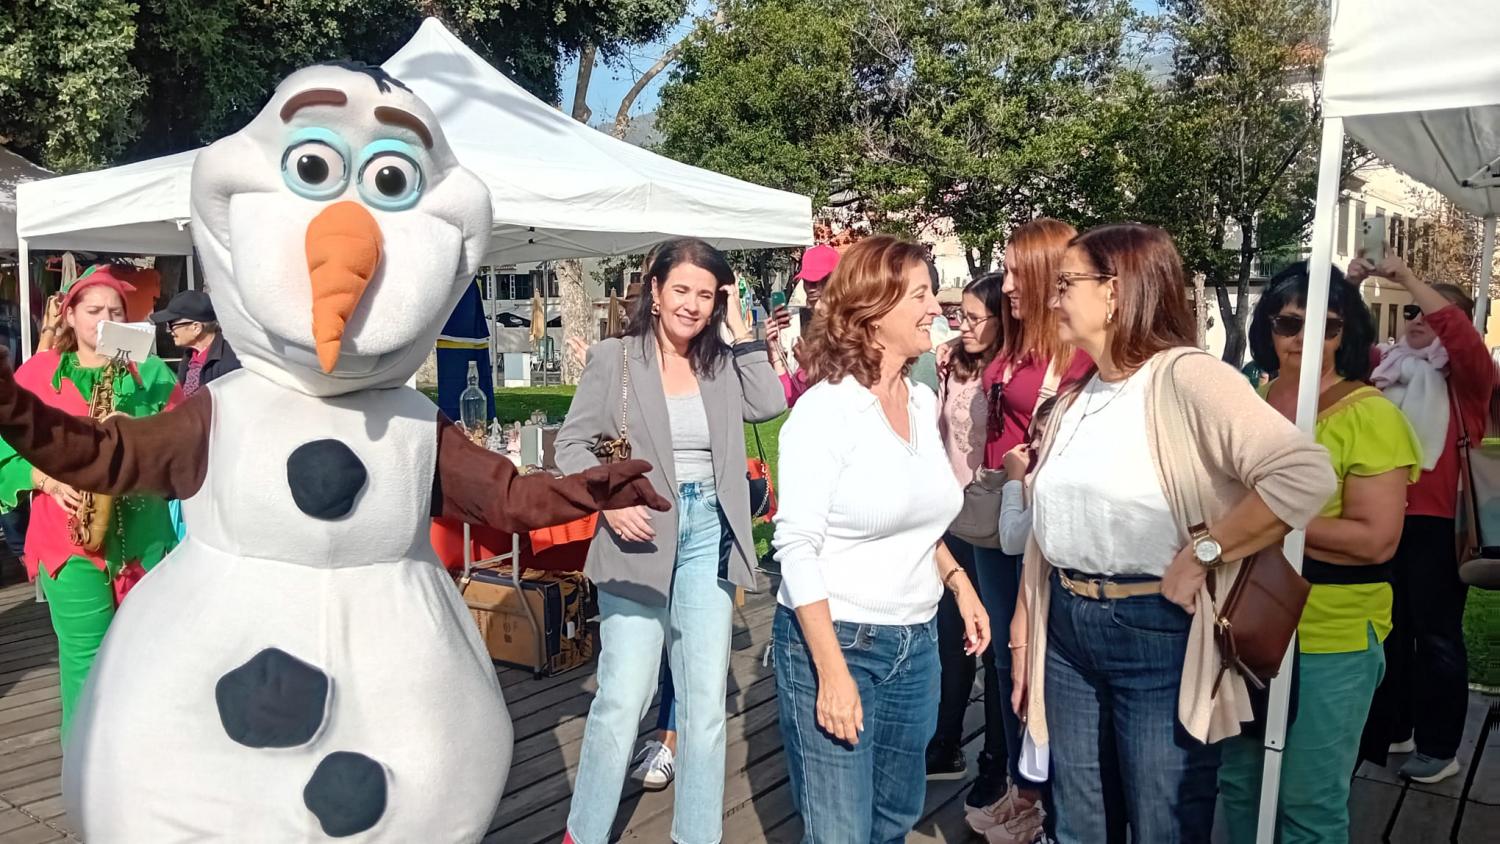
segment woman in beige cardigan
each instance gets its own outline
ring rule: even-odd
[[[1076,237],[1064,258],[1053,306],[1059,313],[1062,339],[1087,353],[1099,370],[1082,388],[1070,392],[1052,415],[1033,487],[1034,532],[1025,557],[1023,593],[1010,634],[1017,668],[1015,704],[1025,713],[1030,741],[1050,752],[1058,840],[1064,844],[1130,840],[1156,842],[1209,841],[1215,800],[1219,741],[1251,716],[1243,682],[1231,673],[1214,690],[1220,662],[1210,629],[1214,612],[1206,578],[1213,569],[1222,595],[1238,572],[1238,561],[1280,540],[1293,527],[1304,527],[1332,494],[1335,483],[1326,451],[1262,401],[1237,371],[1196,349],[1180,256],[1165,231],[1141,225],[1113,225]]]

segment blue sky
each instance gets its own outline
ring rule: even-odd
[[[613,66],[597,65],[591,80],[587,101],[593,113],[591,123],[611,125],[622,98],[640,75],[653,64],[674,43],[679,40],[690,30],[693,20],[708,13],[713,7],[713,0],[691,0],[689,14],[663,38],[657,42],[628,50]],[[660,88],[669,75],[669,71],[658,75],[637,99],[631,112],[634,117],[655,109]],[[560,73],[564,112],[571,112],[577,71],[577,62],[575,56],[566,63]],[[1130,0],[1133,6],[1141,11],[1154,12],[1159,6],[1158,0]]]

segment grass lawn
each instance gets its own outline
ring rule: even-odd
[[[1470,681],[1491,689],[1500,688],[1500,593],[1470,589],[1464,624],[1465,635],[1468,650]]]
[[[1500,688],[1500,593],[1471,590],[1464,625],[1469,654],[1470,678],[1472,682],[1492,688]],[[556,421],[565,416],[573,393],[573,387],[547,387],[543,388],[511,388],[496,390],[496,413],[503,422],[528,419],[533,410],[541,409],[547,412],[549,419]],[[760,426],[761,440],[765,449],[765,458],[772,469],[774,482],[778,464],[777,438],[785,416]],[[765,555],[773,528],[770,524],[756,524],[754,530],[758,555]],[[754,441],[750,433],[750,426],[746,426],[747,455],[754,456]]]

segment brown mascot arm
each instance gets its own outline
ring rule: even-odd
[[[642,505],[664,513],[671,504],[654,490],[644,476],[652,466],[640,460],[593,467],[581,473],[558,478],[545,473],[522,475],[508,459],[471,442],[451,419],[438,414],[438,455],[433,494],[433,514],[516,533],[562,524],[599,511]]]
[[[80,490],[110,495],[147,492],[180,499],[191,497],[201,486],[206,475],[209,429],[213,405],[208,391],[204,389],[169,412],[140,418],[119,416],[100,422],[56,409],[16,383],[7,352],[0,350],[0,436],[39,471]]]

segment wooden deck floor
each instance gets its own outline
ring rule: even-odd
[[[55,642],[44,605],[35,603],[32,586],[21,584],[0,589],[0,844],[79,841],[64,817],[60,795],[59,708]],[[789,796],[778,728],[773,673],[760,660],[769,635],[773,604],[765,595],[754,596],[737,615],[727,704],[729,712],[724,841],[730,844],[797,841],[802,831]],[[594,686],[590,670],[582,668],[560,677],[534,681],[527,673],[503,668],[499,673],[515,725],[515,754],[507,792],[487,841],[509,844],[555,843],[561,839],[586,714]],[[1389,823],[1393,833],[1388,840],[1410,844],[1448,841],[1464,776],[1433,786],[1404,787],[1390,770],[1364,770],[1357,777],[1352,801],[1355,842],[1380,841]],[[1500,734],[1489,736],[1489,747],[1464,812],[1459,841],[1492,841],[1500,816]],[[668,842],[672,791],[645,793],[628,785],[616,829],[622,841]],[[910,842],[973,841],[962,820],[966,780],[930,784],[925,815]],[[1463,756],[1467,769],[1484,712],[1496,699],[1473,694]],[[982,712],[976,698],[964,727],[971,763],[978,749]],[[654,723],[654,707],[646,722]]]

